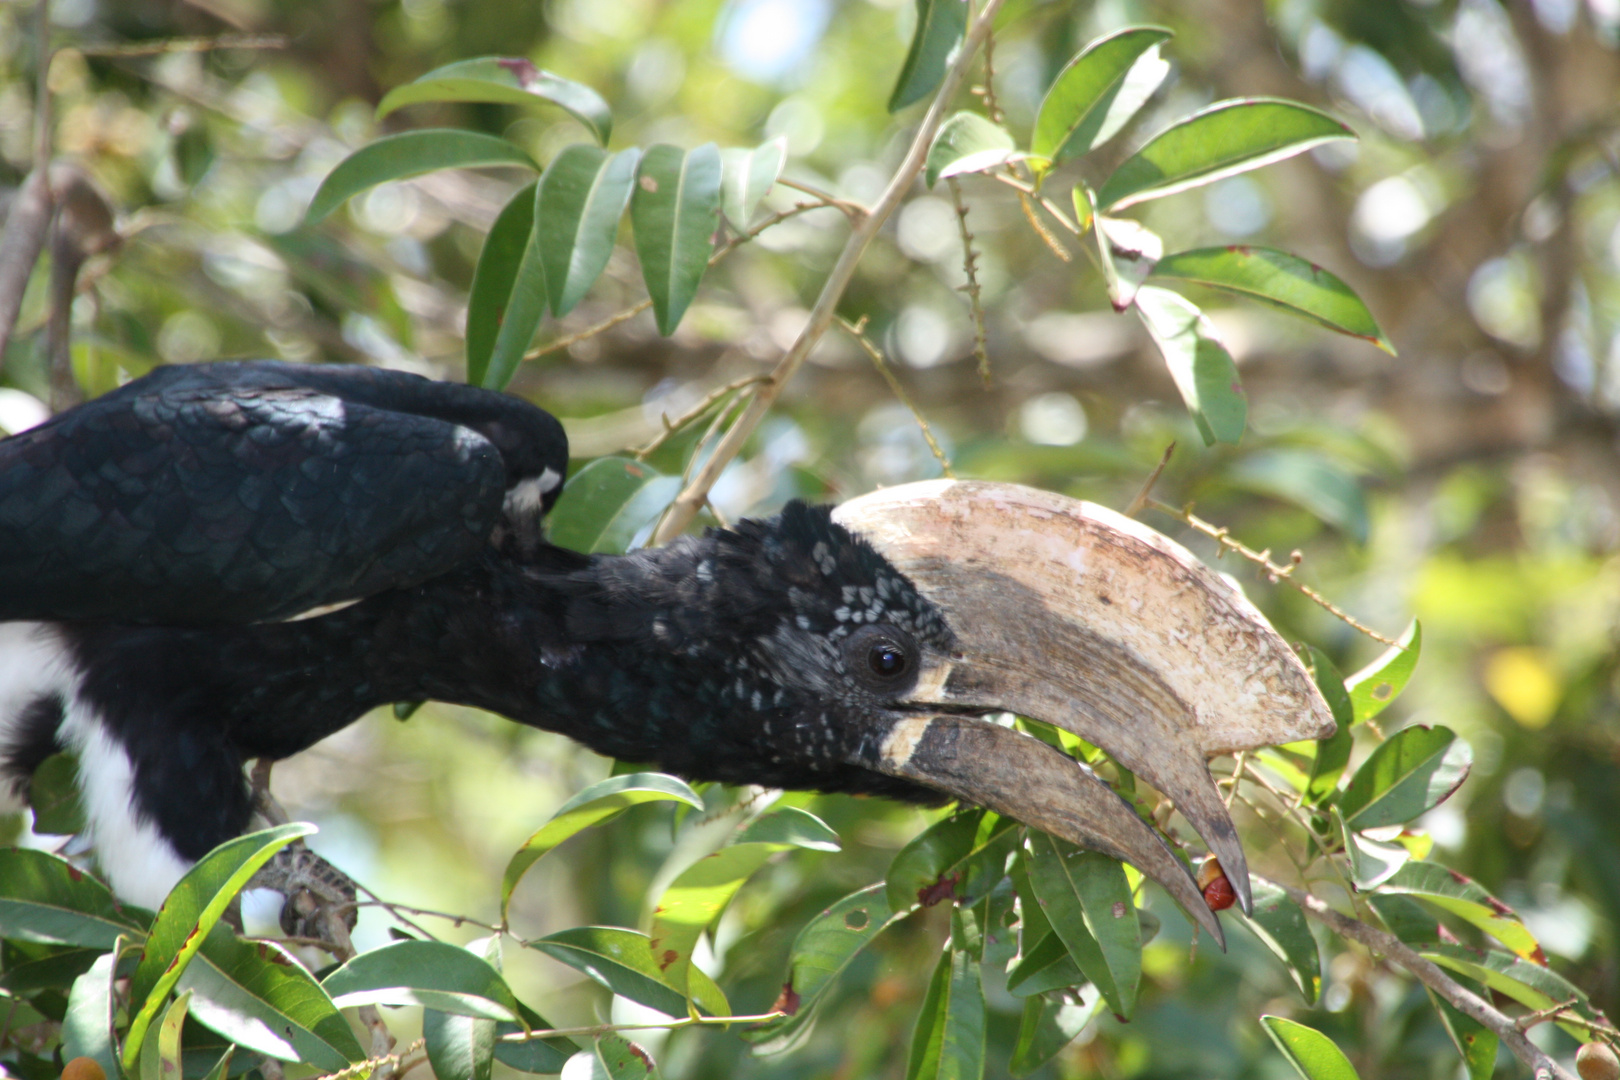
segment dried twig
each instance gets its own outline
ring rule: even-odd
[[[1134,518],[1146,507],[1153,488],[1163,473],[1171,459],[1176,446],[1176,442],[1171,442],[1164,451],[1159,462],[1148,476],[1143,485],[1124,512],[1124,516]]]
[[[741,449],[789,381],[831,325],[838,304],[868,246],[907,193],[922,168],[929,148],[1004,0],[987,0],[966,36],[959,54],[948,70],[905,155],[880,199],[849,237],[796,341],[773,369],[770,380],[759,385],[744,412],[688,486],[679,495],[655,533],[653,543],[663,543],[684,531],[706,501],[708,491]]]
[[[502,1036],[500,1042],[524,1042],[557,1037],[594,1037],[623,1031],[646,1030],[672,1030],[695,1026],[725,1026],[738,1023],[749,1024],[764,1023],[788,1015],[778,1009],[762,1014],[719,1017],[692,1016],[661,1022],[602,1024],[568,1028],[536,1029],[525,1032],[516,1032]]]
[[[825,205],[839,209],[853,226],[857,226],[871,213],[868,208],[856,201],[835,196],[811,184],[778,176],[776,183],[788,188],[800,191],[817,199]]]
[[[834,322],[861,346],[897,397],[912,414],[931,451],[947,477],[956,478],[951,462],[938,443],[926,419],[910,398],[877,347],[864,333],[866,318],[862,318],[859,323],[853,324],[837,316]]]
[[[661,417],[664,430],[645,445],[633,453],[638,460],[643,460],[658,449],[672,436],[707,413],[712,407],[727,395],[764,380],[766,375],[750,375],[725,384],[711,391],[699,402],[672,421],[666,414]]]
[[[95,45],[78,47],[73,50],[84,56],[103,58],[128,58],[180,53],[234,49],[257,50],[272,50],[286,48],[290,42],[286,36],[277,34],[245,34],[238,33],[204,37],[189,37],[116,45]]]
[[[969,207],[963,199],[957,179],[952,176],[946,180],[955,206],[963,252],[963,267],[967,283],[960,289],[968,295],[971,316],[975,331],[974,353],[982,382],[987,388],[992,384],[984,313],[981,298],[982,290],[977,274],[978,253],[973,246],[974,236],[968,226]]]

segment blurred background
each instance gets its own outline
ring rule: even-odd
[[[1135,22],[1170,26],[1172,74],[1137,125],[1059,177],[1096,179],[1163,124],[1219,98],[1276,94],[1329,109],[1361,138],[1136,209],[1177,248],[1252,243],[1284,247],[1329,268],[1360,292],[1400,355],[1210,294],[1199,296],[1241,367],[1251,406],[1243,445],[1204,449],[1157,354],[1134,318],[1115,315],[1089,262],[1062,263],[1026,225],[1011,190],[979,177],[964,180],[983,288],[990,380],[978,374],[955,211],[946,192],[917,186],[862,264],[840,313],[867,326],[959,475],[1026,482],[1124,508],[1171,442],[1178,448],[1154,491],[1280,559],[1301,552],[1300,575],[1357,618],[1392,636],[1419,617],[1425,641],[1415,680],[1383,722],[1448,724],[1474,746],[1472,779],[1424,822],[1442,858],[1518,909],[1560,969],[1613,1014],[1620,1011],[1620,61],[1617,0],[1331,0],[1050,3],[1010,2],[994,45],[995,95],[1021,141],[1054,74],[1090,37]],[[615,108],[614,145],[788,142],[786,175],[862,203],[876,199],[921,114],[884,110],[916,18],[906,0],[53,0],[55,146],[89,172],[117,209],[121,247],[89,263],[73,311],[76,378],[93,395],[160,364],[246,356],[376,364],[460,379],[466,293],[484,231],[523,178],[490,169],[373,188],[316,229],[300,226],[309,197],[336,161],[382,131],[451,124],[506,135],[543,161],[588,134],[565,117],[490,105],[421,105],[373,122],[380,94],[445,62],[487,54],[517,55],[599,90]],[[380,712],[277,771],[277,791],[292,814],[322,824],[314,846],[390,901],[492,920],[506,857],[567,796],[613,766],[571,744],[472,711],[429,705],[407,724]],[[1319,1009],[1305,1011],[1280,968],[1242,933],[1226,956],[1189,952],[1185,920],[1165,909],[1165,931],[1147,950],[1143,1008],[1130,1025],[1099,1021],[1041,1075],[1193,1078],[1292,1075],[1253,1021],[1259,1010],[1307,1017],[1344,1045],[1365,1078],[1454,1076],[1459,1065],[1421,992],[1353,951],[1332,960]],[[526,364],[511,387],[565,418],[579,459],[635,448],[715,386],[768,369],[795,336],[848,232],[840,212],[823,208],[775,227],[716,268],[674,337],[659,337],[648,312]],[[857,344],[833,331],[712,494],[724,516],[769,513],[794,496],[829,501],[942,471],[917,425]],[[666,1076],[895,1077],[949,916],[932,908],[885,935],[857,963],[805,1044],[786,1056],[756,1059],[735,1035],[681,1031],[657,1047]],[[796,929],[835,898],[880,878],[895,850],[935,815],[876,801],[789,795],[839,829],[843,853],[795,853],[751,881],[716,931],[711,967],[741,1013],[771,1006]],[[585,922],[639,926],[647,893],[675,844],[668,809],[643,808],[572,842],[532,872],[518,891],[513,928],[529,937]],[[30,4],[0,3],[0,189],[12,190],[30,167],[36,52]],[[1300,595],[1223,561],[1289,639],[1316,643],[1350,673],[1381,649]],[[31,289],[0,377],[0,429],[37,422],[49,397],[43,281]],[[609,1007],[593,983],[536,954],[507,950],[513,984],[555,1022],[590,1022]],[[585,303],[538,339],[560,341],[645,295],[630,246],[623,244]],[[129,54],[131,45],[217,33],[281,35],[279,47]],[[991,1076],[1006,1062],[1020,1002],[991,987]],[[1259,869],[1289,879],[1277,845],[1249,820],[1248,844]],[[1142,518],[1213,561],[1215,545],[1151,510]],[[669,441],[651,461],[679,473],[697,432]],[[384,942],[389,919],[367,908],[358,943]],[[423,916],[418,922],[453,941],[482,931]]]

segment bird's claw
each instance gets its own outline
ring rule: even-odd
[[[299,843],[279,850],[260,870],[249,885],[253,888],[265,888],[281,893],[285,899],[279,919],[282,931],[291,937],[329,940],[333,937],[327,915],[337,915],[346,935],[355,927],[357,890],[352,880],[321,857]]]

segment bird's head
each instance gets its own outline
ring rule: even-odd
[[[1328,735],[1334,722],[1305,668],[1246,599],[1182,548],[1144,526],[1098,506],[1014,485],[941,480],[886,489],[828,510],[794,503],[773,519],[751,521],[655,552],[665,588],[636,590],[658,653],[708,672],[661,758],[666,766],[696,777],[971,802],[1124,860],[1155,880],[1220,941],[1220,928],[1185,866],[1140,815],[1085,765],[1003,722],[1009,713],[1044,721],[1101,748],[1168,798],[1217,855],[1243,907],[1251,907],[1246,861],[1233,824],[1206,764],[1211,754]]]

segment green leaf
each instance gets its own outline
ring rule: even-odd
[[[1582,1012],[1589,1008],[1589,997],[1572,983],[1547,967],[1497,950],[1478,951],[1454,944],[1438,944],[1420,954],[1441,966],[1482,983],[1533,1010],[1545,1009],[1557,1004],[1571,1002]],[[1589,1029],[1577,1022],[1561,1020],[1559,1025],[1579,1037],[1589,1037]]]
[[[1323,455],[1310,450],[1274,449],[1248,455],[1226,472],[1225,478],[1237,487],[1294,503],[1347,534],[1358,543],[1366,543],[1369,531],[1369,518],[1363,493],[1357,480]]]
[[[489,1080],[492,1072],[496,1027],[495,1021],[451,1014],[434,1009],[425,1009],[422,1018],[422,1028],[426,1051],[436,1080]]]
[[[535,227],[552,314],[561,319],[577,305],[606,266],[617,237],[619,220],[631,195],[640,150],[631,148],[610,156],[599,147],[575,143],[557,153],[540,180]]]
[[[667,144],[654,145],[643,153],[629,207],[635,242],[660,334],[671,335],[695,296],[713,250],[713,236],[719,225],[722,165],[717,145],[709,142],[688,152]]]
[[[1405,943],[1419,949],[1430,947],[1440,943],[1440,928],[1437,918],[1419,903],[1406,896],[1386,895],[1375,892],[1366,897],[1367,901],[1390,932]]]
[[[1377,716],[1401,693],[1413,673],[1421,651],[1421,625],[1415,618],[1393,645],[1371,663],[1345,679],[1354,709],[1355,722],[1359,723]]]
[[[1024,997],[1077,986],[1088,980],[1073,959],[1067,947],[1054,931],[1049,930],[1021,955],[1008,970],[1007,991],[1016,996]]]
[[[497,1020],[515,1020],[519,1017],[516,1000],[499,972],[489,962],[463,948],[437,941],[404,940],[358,955],[323,979],[323,989],[341,1009],[362,1004],[417,1005],[458,1015]]]
[[[514,1034],[525,1028],[530,1031],[551,1029],[554,1025],[519,1001],[519,1010],[524,1026],[502,1021],[496,1025],[497,1042],[494,1047],[494,1057],[506,1066],[522,1072],[549,1074],[560,1072],[566,1061],[578,1051],[578,1046],[570,1039],[560,1036],[543,1039],[527,1039],[520,1041],[504,1041],[504,1036]]]
[[[47,954],[36,959],[27,960],[11,959],[0,978],[0,990],[19,997],[27,997],[43,990],[68,991],[79,976],[87,972],[103,952],[95,948],[74,948]]]
[[[1173,35],[1168,29],[1152,26],[1128,27],[1091,42],[1063,68],[1047,92],[1038,111],[1031,142],[1031,152],[1056,164],[1079,157],[1111,138],[1134,116],[1167,76],[1170,65],[1158,56],[1158,47]]]
[[[1280,161],[1327,142],[1356,137],[1348,127],[1324,113],[1295,102],[1271,99],[1234,99],[1215,103],[1162,131],[1116,169],[1098,191],[1099,202],[1113,212],[1149,199],[1159,198]]]
[[[33,828],[36,833],[52,835],[71,835],[84,831],[86,822],[78,785],[78,758],[71,751],[51,754],[35,769],[29,781],[28,803],[33,812]]]
[[[1126,310],[1134,303],[1137,292],[1163,253],[1163,241],[1158,235],[1134,220],[1094,214],[1091,219],[1105,281],[1111,304],[1117,313]],[[1077,186],[1076,206],[1079,206],[1079,193],[1084,192],[1089,195],[1089,190]]]
[[[758,205],[775,183],[785,162],[787,147],[786,136],[780,136],[753,149],[729,148],[721,151],[722,167],[721,208],[726,219],[738,233],[745,233]]]
[[[688,990],[693,950],[704,929],[718,917],[744,883],[771,855],[794,847],[837,851],[837,834],[808,812],[795,808],[785,808],[761,817],[741,832],[731,844],[701,858],[681,872],[661,895],[652,920],[650,947],[664,981],[684,995]]]
[[[1407,823],[1448,798],[1466,778],[1473,762],[1469,745],[1447,727],[1415,725],[1401,730],[1377,747],[1358,769],[1337,804],[1348,826],[1357,830]]]
[[[1017,1040],[1009,1067],[1010,1075],[1017,1078],[1028,1075],[1050,1060],[1077,1037],[1098,1011],[1102,998],[1097,994],[1090,1005],[1041,996],[1026,997]]]
[[[1494,1073],[1500,1040],[1498,1035],[1429,991],[1430,997],[1450,1038],[1462,1057],[1469,1074],[1469,1080],[1491,1080]]]
[[[980,1080],[984,1071],[986,1008],[980,974],[980,965],[968,943],[979,940],[978,927],[971,925],[974,908],[953,908],[953,937],[935,969],[914,1030],[905,1080]]]
[[[548,537],[553,544],[579,552],[620,554],[629,549],[643,530],[651,528],[680,490],[680,477],[664,476],[649,465],[628,458],[610,457],[595,459],[577,472],[567,483],[567,498],[560,501],[547,519]]]
[[[379,120],[400,107],[421,102],[480,102],[525,105],[548,103],[561,107],[582,123],[603,146],[611,135],[612,117],[608,105],[594,89],[540,69],[525,58],[483,57],[447,64],[389,92],[378,105],[376,115]]]
[[[932,94],[942,81],[949,66],[964,42],[966,32],[969,6],[964,0],[916,0],[917,17],[915,31],[900,75],[888,104],[888,112],[896,112]]]
[[[792,945],[789,976],[783,995],[790,991],[797,1004],[795,1014],[742,1033],[746,1040],[765,1044],[757,1052],[766,1053],[792,1045],[793,1037],[813,1015],[817,1003],[839,974],[884,930],[912,909],[909,905],[897,914],[886,904],[884,884],[878,883],[846,896],[815,917],[800,932]]]
[[[168,1006],[160,1023],[145,1034],[144,1042],[139,1048],[139,1080],[180,1080],[182,1073],[181,1046],[181,1032],[188,1012],[190,993],[182,993]],[[126,1045],[126,1056],[130,1049]]]
[[[1026,156],[1017,150],[1013,136],[1002,127],[973,112],[963,111],[952,115],[940,126],[929,148],[925,163],[924,177],[926,185],[931,189],[941,179],[968,173],[985,171]]]
[[[1305,1080],[1360,1080],[1349,1060],[1331,1039],[1310,1027],[1278,1016],[1262,1015],[1260,1021],[1280,1050]]]
[[[1191,302],[1169,290],[1143,285],[1136,293],[1134,306],[1159,349],[1206,445],[1222,442],[1236,444],[1241,440],[1246,420],[1246,400],[1233,359],[1219,339],[1206,316]]]
[[[112,950],[99,957],[83,975],[76,979],[69,993],[61,1034],[62,1053],[65,1060],[88,1056],[98,1063],[107,1077],[116,1078],[119,1074],[115,1027],[117,1001],[114,989],[117,978],[117,962],[124,942],[118,941]]]
[[[1118,861],[1097,852],[1086,851],[1033,829],[1029,834],[1029,877],[1036,896],[1045,909],[1045,915],[1081,970],[1100,990],[1113,1012],[1127,1019],[1133,1011],[1141,968],[1141,928],[1124,868]]]
[[[1358,890],[1372,890],[1383,884],[1411,859],[1405,846],[1374,841],[1360,835],[1346,825],[1339,810],[1336,806],[1332,811],[1332,817],[1338,828],[1350,866],[1352,880]]]
[[[908,910],[920,904],[929,906],[947,898],[968,905],[979,902],[1005,875],[1005,861],[1016,845],[1019,823],[1012,819],[971,809],[938,821],[913,838],[892,860],[887,876],[886,895],[890,910]]]
[[[1227,246],[1189,250],[1164,257],[1153,270],[1154,277],[1191,281],[1266,302],[1344,334],[1369,341],[1393,356],[1396,351],[1360,298],[1338,277],[1313,263],[1285,252],[1262,247]]]
[[[198,954],[180,980],[179,986],[192,994],[191,1016],[203,1025],[236,1044],[279,1060],[304,1062],[322,1071],[340,1070],[367,1056],[344,1018],[317,980],[277,942],[241,940],[225,925],[216,925],[208,934]]]
[[[530,867],[547,853],[582,830],[611,820],[633,806],[655,801],[682,802],[696,809],[703,809],[702,799],[678,778],[659,773],[636,773],[610,777],[589,786],[564,803],[541,828],[531,835],[512,857],[503,876],[501,907],[504,920],[514,888]]]
[[[1268,882],[1256,880],[1251,882],[1253,893],[1253,917],[1243,916],[1238,912],[1241,923],[1279,958],[1308,1005],[1315,1005],[1321,989],[1320,957],[1317,944],[1308,927],[1303,911],[1282,889]]]
[[[1318,741],[1305,793],[1306,804],[1320,805],[1334,793],[1350,758],[1353,740],[1351,729],[1354,723],[1354,711],[1346,686],[1335,665],[1319,648],[1307,645],[1307,654],[1316,685],[1329,707],[1336,725],[1335,734]]]
[[[538,245],[534,240],[533,224],[538,181],[522,187],[500,212],[485,238],[470,287],[465,328],[468,384],[499,390],[509,382],[545,313],[547,293]]]
[[[1400,867],[1380,888],[1382,893],[1411,895],[1460,918],[1495,938],[1521,958],[1544,964],[1546,958],[1537,940],[1515,912],[1469,878],[1434,863],[1410,861]]]
[[[653,957],[648,936],[635,931],[616,927],[588,926],[568,929],[524,944],[580,971],[612,991],[670,1016],[685,1016],[688,1011],[686,996],[670,986]],[[698,978],[701,970],[693,969],[690,985],[695,1003],[715,1016],[729,1015],[729,1006],[710,981]]]
[[[125,1070],[132,1070],[148,1029],[168,995],[236,895],[275,853],[298,838],[315,833],[315,826],[299,821],[240,836],[217,847],[191,868],[170,892],[154,920],[130,988],[131,1009],[142,1003],[131,1021],[124,1049]]]
[[[376,185],[443,169],[514,165],[538,171],[538,166],[526,152],[506,140],[491,135],[456,129],[423,129],[382,137],[348,155],[323,181],[306,211],[305,224],[319,222],[350,197]]]
[[[660,1075],[650,1055],[642,1048],[619,1035],[609,1034],[598,1037],[593,1047],[575,1054],[562,1069],[569,1080],[656,1080]]]
[[[0,936],[22,941],[106,949],[113,947],[120,935],[144,936],[146,925],[128,909],[120,906],[105,885],[55,855],[32,849],[11,848],[0,850]]]

